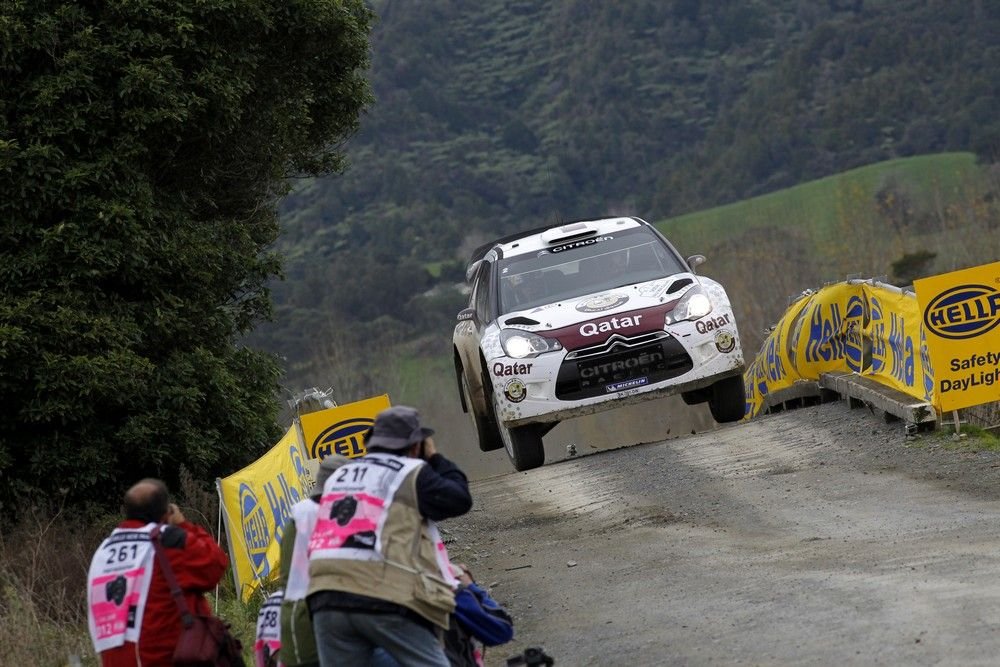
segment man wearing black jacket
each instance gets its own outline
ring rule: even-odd
[[[308,601],[322,666],[368,664],[375,647],[383,648],[402,665],[448,667],[439,638],[455,606],[454,583],[435,522],[469,512],[472,502],[465,473],[436,450],[431,429],[421,426],[417,410],[399,405],[379,413],[371,430],[365,436],[367,454],[339,468],[324,486],[316,527],[310,542],[310,580]]]

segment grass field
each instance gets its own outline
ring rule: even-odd
[[[820,249],[834,241],[846,229],[872,221],[866,220],[877,192],[890,181],[911,195],[913,208],[921,210],[941,210],[952,204],[980,195],[986,186],[984,174],[971,153],[946,153],[902,158],[866,166],[757,197],[656,222],[656,226],[684,253],[700,252],[699,248],[713,248],[723,239],[757,228],[793,228]]]

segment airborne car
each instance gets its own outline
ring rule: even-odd
[[[562,420],[680,392],[686,404],[707,403],[716,422],[732,422],[744,417],[743,359],[737,327],[727,294],[720,284],[693,271],[705,258],[697,254],[685,260],[657,230],[643,220],[630,216],[568,223],[504,237],[474,251],[466,274],[472,288],[469,307],[460,312],[454,332],[454,361],[463,409],[472,416],[483,452],[504,447],[517,471],[535,468],[544,464],[543,436]]]

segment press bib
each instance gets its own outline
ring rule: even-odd
[[[122,645],[126,642],[138,643],[144,610],[152,579],[154,550],[150,534],[157,524],[151,523],[141,528],[129,529],[115,529],[107,539],[103,541],[93,557],[88,574],[88,624],[95,651],[99,653]]]
[[[325,483],[315,528],[309,543],[309,560],[332,558],[360,560],[382,560],[381,532],[394,496],[409,473],[425,462],[416,459],[377,454],[371,454],[338,468]]]
[[[309,583],[309,560],[308,553],[309,543],[317,521],[319,505],[312,500],[308,499],[295,504],[292,508],[292,517],[295,524],[295,537],[287,582],[284,593],[285,599],[292,601],[304,599],[307,595]]]
[[[279,650],[281,646],[280,625],[280,615],[283,592],[279,590],[268,597],[259,611],[256,630],[255,657],[258,667],[265,667],[267,658]]]

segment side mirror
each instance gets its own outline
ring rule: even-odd
[[[702,264],[706,262],[706,257],[700,254],[696,254],[687,258],[687,262],[693,274],[696,268]]]
[[[457,316],[457,321],[461,322],[473,320],[475,317],[475,308],[466,308],[459,312]]]

